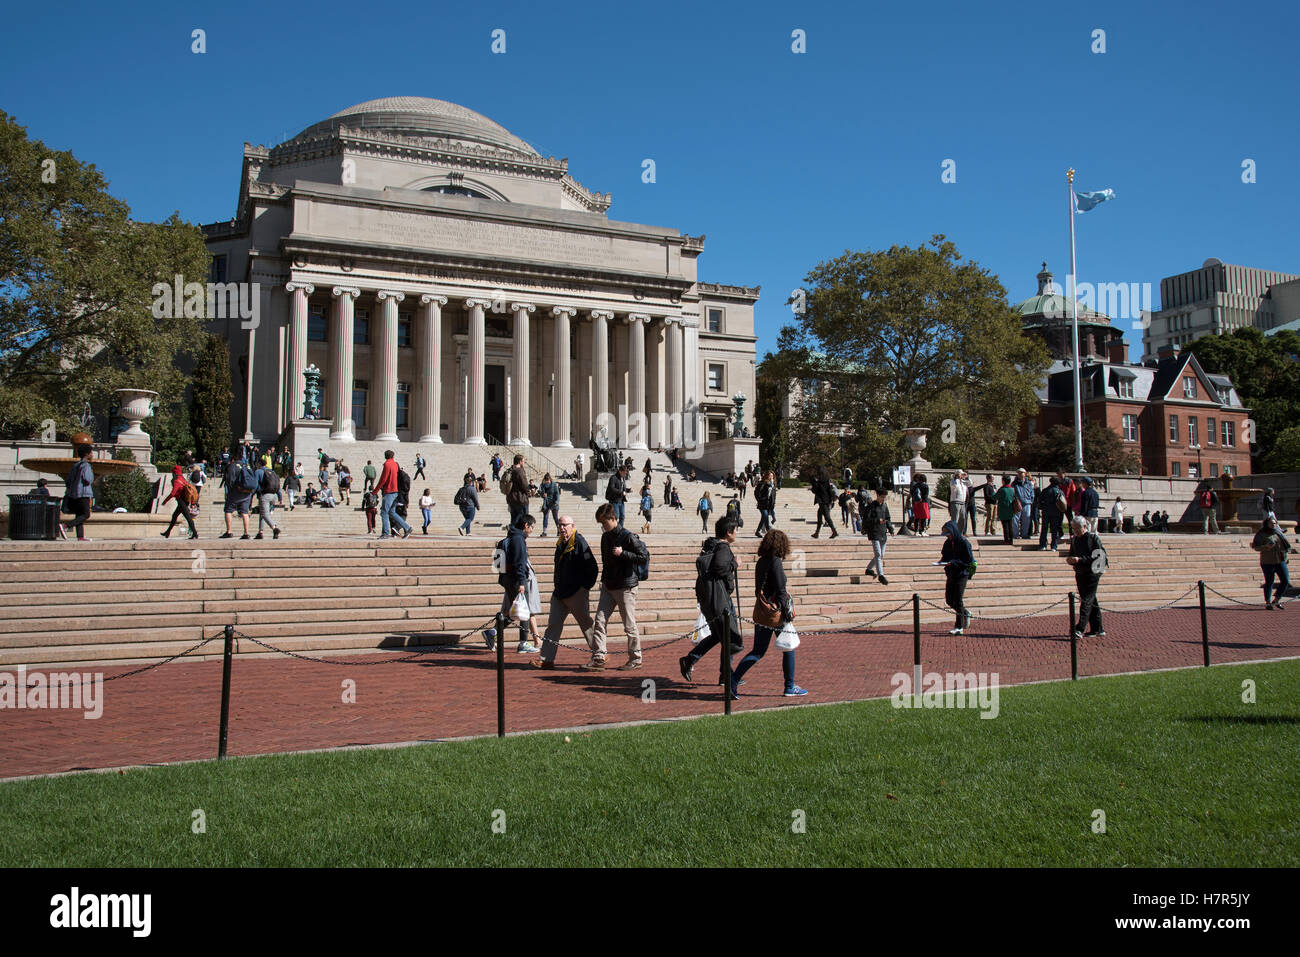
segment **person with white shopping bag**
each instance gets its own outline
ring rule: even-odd
[[[516,651],[522,654],[537,653],[540,643],[536,629],[535,616],[540,613],[540,595],[536,576],[530,564],[526,541],[534,529],[535,519],[526,513],[518,516],[510,528],[507,537],[500,542],[494,554],[494,565],[498,571],[498,583],[503,587],[504,593],[500,611],[501,615],[515,618],[519,621],[520,641]],[[489,637],[485,640],[489,649],[494,648],[493,639]]]
[[[720,648],[720,673],[719,684],[723,684],[721,670],[727,666],[729,657],[743,650],[743,641],[737,612],[731,596],[736,590],[738,564],[730,547],[736,540],[737,526],[734,520],[724,515],[716,521],[714,537],[706,540],[696,561],[697,577],[695,588],[701,611],[708,625],[709,635],[701,640],[689,653],[678,660],[685,681],[692,681],[694,665],[716,645],[726,644],[726,650]]]
[[[783,532],[773,529],[768,532],[759,546],[755,574],[755,605],[753,615],[755,635],[753,648],[739,663],[733,674],[733,693],[739,695],[736,691],[743,677],[766,653],[774,636],[777,648],[783,652],[784,696],[793,697],[807,695],[808,691],[795,684],[795,658],[794,649],[799,643],[793,627],[794,613],[792,599],[788,591],[783,562],[790,549],[788,538]]]

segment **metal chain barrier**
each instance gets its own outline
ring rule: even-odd
[[[1207,584],[1206,590],[1213,593],[1217,596],[1231,603],[1249,607],[1258,607],[1258,603],[1239,600],[1225,595]]]
[[[1132,609],[1116,609],[1105,606],[1099,605],[1100,610],[1109,614],[1143,614],[1151,612],[1160,611],[1173,607],[1193,593],[1197,591],[1196,586],[1191,586],[1181,595],[1172,601],[1154,608]],[[1208,585],[1207,590],[1213,590]]]
[[[280,648],[264,641],[236,630],[233,634],[238,638],[242,638],[270,651],[297,659],[322,664],[346,666],[364,666],[383,665],[427,660],[428,652],[419,652],[399,657],[386,657],[379,660],[369,661],[345,660],[317,657]],[[486,630],[496,623],[494,618],[464,633],[456,638],[455,644]]]
[[[104,678],[104,682],[116,680],[136,675],[162,666],[192,653],[204,645],[215,640],[221,636],[215,635],[210,637],[204,637],[194,645],[179,653],[157,662],[120,674]]]

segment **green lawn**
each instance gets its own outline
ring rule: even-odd
[[[1300,662],[1287,661],[1004,689],[994,721],[969,710],[894,710],[888,700],[672,723],[565,737],[553,734],[389,750],[272,757],[0,784],[0,865],[94,866],[331,865],[901,865],[1294,866],[1300,863]],[[1258,703],[1242,703],[1242,681],[1254,680]],[[206,834],[191,832],[193,810],[206,814]],[[1105,811],[1106,833],[1093,833],[1093,811]],[[806,833],[792,833],[795,810],[805,812]],[[494,810],[505,811],[505,833],[493,833]]]

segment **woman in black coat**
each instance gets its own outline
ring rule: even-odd
[[[790,553],[789,538],[780,530],[769,530],[760,545],[755,571],[756,592],[782,609],[782,624],[793,621],[794,616],[792,599],[787,590],[787,582],[782,560]],[[744,674],[765,655],[776,632],[773,628],[755,624],[754,648],[742,659],[733,674],[733,695],[738,696],[737,689]],[[807,691],[795,684],[795,651],[783,651],[784,696],[790,697],[807,695]]]
[[[829,510],[835,500],[835,496],[831,486],[828,473],[825,466],[820,466],[810,485],[817,507],[817,525],[812,537],[817,538],[824,522],[831,532],[831,539],[838,536]]]

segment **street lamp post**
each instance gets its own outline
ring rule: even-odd
[[[1199,480],[1204,478],[1202,471],[1202,455],[1201,457],[1202,447],[1198,444],[1189,446],[1189,450],[1194,450],[1197,455],[1197,478]]]

